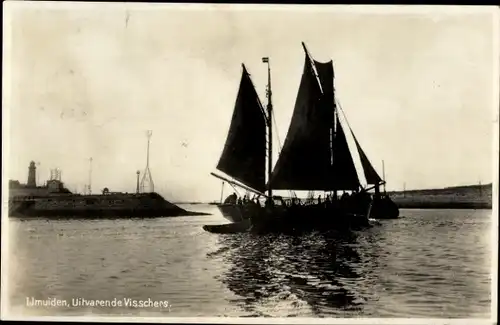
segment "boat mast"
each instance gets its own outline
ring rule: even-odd
[[[333,124],[331,128],[330,129],[330,146],[331,162],[332,170],[331,168],[332,175],[335,179],[334,157],[334,142],[336,137],[337,129],[336,131],[338,115],[337,112],[337,108],[335,98],[335,86],[334,86],[333,87],[333,94],[334,98],[333,103]],[[337,196],[337,190],[335,184],[335,182],[333,182],[334,185],[333,196],[336,200]],[[334,82],[333,80],[333,86]]]
[[[272,139],[273,141],[272,132],[272,100],[271,79],[270,64],[268,56],[261,59],[263,63],[267,63],[268,69],[268,83],[266,93],[268,99],[267,110],[267,119],[266,119],[268,130],[268,196],[272,198],[272,189],[270,179],[271,181],[272,165]]]

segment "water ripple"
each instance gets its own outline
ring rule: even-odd
[[[41,299],[53,297],[70,300],[77,297],[88,299],[106,299],[121,298],[167,300],[172,304],[171,310],[116,308],[73,308],[58,310],[29,309],[29,314],[84,314],[173,316],[310,317],[442,317],[450,318],[489,317],[491,300],[490,293],[490,249],[491,211],[403,210],[404,217],[397,220],[380,221],[371,229],[343,234],[310,234],[299,238],[282,235],[257,236],[251,234],[217,235],[204,232],[201,227],[205,224],[218,224],[223,220],[219,215],[182,218],[78,221],[74,220],[10,220],[11,239],[10,290],[11,304],[23,307],[27,296]]]

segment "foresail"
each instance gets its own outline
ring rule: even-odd
[[[375,170],[373,166],[364,152],[361,147],[352,130],[351,129],[351,133],[355,142],[362,166],[367,183],[367,184],[376,185],[380,184],[382,180],[381,178]]]
[[[335,179],[334,177],[335,185],[337,190],[355,190],[359,189],[360,183],[352,155],[349,149],[345,134],[342,127],[339,119],[337,119],[336,128],[336,134],[333,147],[334,149],[334,161]]]
[[[263,109],[255,89],[244,65],[238,93],[234,109],[228,134],[222,154],[217,165],[217,169],[247,186],[262,192],[265,190],[265,171],[266,149],[266,123]]]
[[[270,184],[273,189],[302,190],[332,190],[331,167],[330,130],[333,126],[332,106],[328,109],[322,95],[321,89],[314,73],[311,61],[306,56],[301,80],[289,129],[280,155],[271,176]]]

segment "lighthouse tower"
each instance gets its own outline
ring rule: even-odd
[[[28,177],[27,184],[28,187],[36,187],[36,169],[35,162],[33,161],[31,161],[29,167]]]

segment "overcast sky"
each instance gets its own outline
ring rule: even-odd
[[[267,67],[260,61],[263,56],[271,57],[274,107],[280,141],[284,142],[305,60],[300,41],[305,42],[314,58],[319,61],[334,60],[337,96],[357,137],[379,174],[384,160],[388,189],[430,188],[493,181],[492,146],[494,120],[498,110],[498,47],[498,33],[492,8],[443,10],[439,9],[367,9],[347,7],[263,6],[192,6],[188,9],[166,5],[75,4],[71,6],[17,3],[14,11],[4,7],[4,32],[7,37],[5,87],[3,112],[10,115],[10,146],[7,175],[26,183],[29,160],[39,162],[40,181],[48,180],[50,168],[61,168],[63,180],[71,190],[81,191],[88,182],[88,158],[93,157],[92,187],[96,192],[106,186],[115,191],[135,191],[136,170],[144,170],[146,158],[146,130],[152,130],[150,165],[156,191],[173,200],[214,200],[220,197],[220,182],[208,174],[214,170],[225,142],[241,74],[241,63],[245,63],[264,104]]]

